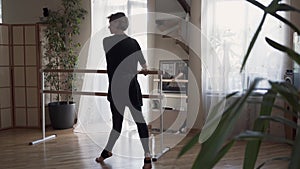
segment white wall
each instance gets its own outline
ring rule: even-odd
[[[61,5],[60,4],[59,0],[2,0],[3,6],[3,23],[12,24],[21,24],[36,23],[40,21],[39,19],[43,16],[43,12],[42,8],[47,7],[50,9],[57,9]]]
[[[2,0],[2,9],[3,23],[10,24],[32,24],[40,22],[40,17],[43,17],[43,11],[42,9],[46,7],[50,10],[55,10],[59,9],[61,4],[59,0]],[[84,44],[87,39],[89,38],[91,31],[90,25],[91,21],[90,12],[91,14],[91,5],[90,0],[82,0],[82,5],[88,12],[85,19],[82,24],[81,27],[81,33],[79,37],[81,44]]]
[[[194,85],[196,84],[189,83],[189,89],[188,96],[189,94],[188,111],[188,116],[192,117],[187,121],[187,123],[188,127],[193,128],[201,129],[204,123],[205,116],[202,107],[202,95],[201,97],[202,83],[201,76],[202,76],[201,72],[202,67],[201,69],[200,52],[201,44],[200,46],[201,40],[201,36],[197,30],[191,28],[189,34],[190,54],[190,58],[189,60],[191,72],[193,73],[197,86]],[[200,17],[201,19],[201,1],[191,1],[191,22],[194,27],[194,28],[198,28],[200,29],[201,22]],[[190,77],[188,81],[191,81]],[[195,92],[198,91],[199,93]],[[199,105],[197,106],[194,105]]]

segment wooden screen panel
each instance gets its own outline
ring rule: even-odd
[[[13,66],[15,67],[17,66],[24,67],[25,60],[24,59],[24,46],[16,45],[14,45],[13,48]]]
[[[29,126],[37,126],[41,125],[38,123],[40,123],[39,116],[36,115],[39,114],[39,109],[37,108],[28,108],[27,110],[28,114],[27,115],[28,119],[27,124]]]
[[[25,85],[25,76],[24,67],[14,67],[14,75],[13,73],[14,77],[14,87],[24,87]]]
[[[25,49],[25,62],[27,66],[29,66],[36,67],[37,65],[37,60],[36,62],[37,56],[37,47],[35,46],[26,46]]]
[[[37,36],[37,32],[36,25],[26,25],[24,28],[24,32],[25,32],[24,34],[25,38],[24,36],[25,44],[27,45],[31,45],[29,44],[36,46],[37,39],[36,34]]]
[[[35,75],[37,75],[37,71],[36,67],[26,67],[26,83],[28,87],[33,87],[35,88],[38,84],[38,77]]]
[[[2,108],[0,109],[1,111],[0,110],[1,116],[1,130],[6,129],[12,128],[13,121],[12,120],[12,109],[10,108]]]
[[[23,45],[24,43],[24,26],[22,25],[12,25],[12,31],[13,41],[13,45]]]
[[[0,80],[0,130],[11,128],[13,127],[12,118],[13,120],[13,112],[12,97],[11,90],[12,92],[11,81],[11,71],[10,64],[11,66],[10,53],[10,43],[9,39],[10,33],[9,34],[10,26],[5,24],[0,24]]]
[[[41,127],[40,114],[40,107],[39,84],[39,66],[38,41],[37,37],[38,30],[36,25],[32,24],[23,24],[19,25],[12,25],[12,59],[14,76],[13,81],[14,107],[14,127]]]
[[[9,45],[9,25],[4,24],[0,24],[0,44],[5,45]]]
[[[14,116],[15,120],[14,118],[15,127],[26,127],[27,125],[27,115],[26,108],[22,107],[16,107],[14,110],[15,115]]]
[[[10,65],[9,50],[9,46],[1,44],[0,45],[0,66],[8,67]]]

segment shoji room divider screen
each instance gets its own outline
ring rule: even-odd
[[[39,41],[38,24],[15,24],[11,25],[1,25],[1,33],[2,37],[6,37],[1,41],[1,55],[0,64],[2,69],[0,74],[1,78],[0,86],[1,108],[1,118],[0,129],[13,128],[17,127],[20,128],[35,128],[41,126],[40,113],[41,107],[39,91],[40,87],[39,79],[40,75],[39,72],[40,66]]]
[[[0,129],[4,129],[13,127],[13,112],[12,95],[11,70],[10,45],[10,30],[9,32],[10,27],[9,25],[1,24],[0,27]]]

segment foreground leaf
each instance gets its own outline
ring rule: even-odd
[[[226,147],[228,148],[223,149],[223,146],[228,139],[229,135],[231,134],[232,130],[242,111],[244,105],[257,84],[261,79],[260,80],[259,78],[254,80],[254,81],[251,85],[248,91],[240,97],[237,97],[234,101],[224,112],[220,122],[218,126],[210,138],[201,145],[201,149],[194,163],[193,168],[209,169],[213,168],[216,164],[230,148],[230,146]]]
[[[239,92],[234,92],[232,93],[227,95],[226,97],[222,98],[222,96],[220,96],[221,100],[215,105],[213,107],[209,112],[206,119],[205,123],[201,130],[201,132],[199,138],[199,142],[202,143],[204,142],[210,137],[217,127],[222,117],[222,114],[224,110],[226,105],[226,101],[236,95]]]
[[[246,146],[243,168],[246,169],[253,169],[255,166],[261,143],[261,140],[255,140],[253,141],[249,141]],[[263,103],[267,103],[265,104],[261,104],[260,115],[261,116],[270,116],[275,99],[277,94],[278,93],[271,89],[269,89],[267,93],[263,96]],[[256,131],[258,131],[264,133],[269,125],[269,123],[268,121],[264,121],[257,119],[256,119],[253,130]]]
[[[277,11],[292,11],[300,13],[300,10],[294,7],[289,5],[290,4],[286,4],[282,3],[281,5],[280,3]]]
[[[177,157],[178,158],[185,154],[185,153],[191,149],[194,145],[198,143],[198,138],[199,140],[200,133],[197,134],[183,147]]]
[[[273,89],[277,91],[285,100],[289,104],[294,108],[292,109],[298,112],[300,111],[299,96],[297,91],[295,87],[292,85],[288,83],[284,82],[270,82],[271,85]]]
[[[261,169],[264,165],[268,164],[274,161],[290,161],[290,157],[276,157],[271,159],[270,159],[264,162],[257,167],[257,169]]]
[[[297,129],[299,126],[294,121],[286,119],[286,118],[278,116],[261,116],[257,118],[261,120],[266,120],[271,121],[278,122],[284,125],[287,125],[295,129]]]
[[[241,73],[244,68],[251,52],[257,39],[260,32],[265,21],[267,14],[268,13],[264,13],[263,17],[253,37],[251,40],[249,47],[247,49],[246,55],[244,57],[240,71]]]
[[[293,146],[295,141],[287,139],[283,137],[278,136],[274,136],[270,134],[264,133],[261,132],[248,130],[248,131],[243,132],[236,136],[235,137],[234,139],[237,140],[253,141],[254,140],[266,140],[279,143],[286,144]]]
[[[267,7],[255,0],[245,0],[251,3],[257,7],[261,9],[266,13],[271,15],[284,23],[290,27],[296,32],[299,34],[300,34],[300,30],[292,23],[283,17],[277,14],[276,12],[282,10],[282,6],[281,8],[278,0],[273,0],[268,7]],[[295,11],[298,12],[297,8]]]
[[[299,130],[300,128],[298,128],[298,133],[296,134],[296,138],[292,149],[291,160],[289,167],[289,169],[299,169],[300,167],[300,152],[299,154],[300,150],[300,137]]]
[[[266,39],[265,37],[267,43],[274,48],[278,50],[287,53],[285,54],[289,54],[287,55],[298,64],[300,65],[300,55],[292,49],[291,49],[280,44],[266,37]]]

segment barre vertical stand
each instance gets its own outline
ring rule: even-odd
[[[162,103],[163,96],[162,93],[162,73],[161,70],[158,74],[159,78],[159,98],[160,102],[159,106],[160,110],[160,136],[161,134],[160,141],[160,148],[161,152],[157,154],[154,154],[152,158],[153,161],[157,161],[159,158],[170,150],[170,147],[165,147],[164,149],[164,140],[163,136],[164,132],[164,121],[163,123],[164,117],[163,118],[164,114]]]
[[[29,145],[32,145],[40,143],[46,141],[56,138],[56,134],[52,135],[46,137],[45,124],[46,126],[45,121],[45,102],[44,85],[44,73],[41,69],[42,78],[41,76],[41,89],[40,94],[41,92],[42,106],[42,139],[41,139],[34,141],[30,142]]]

